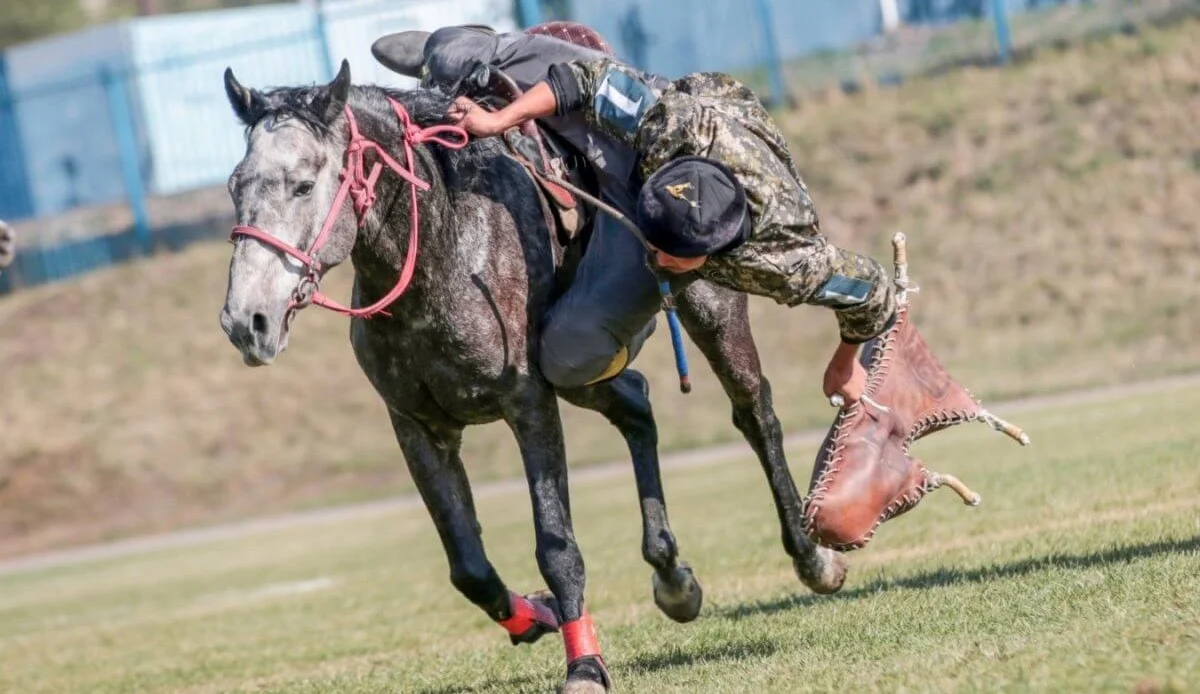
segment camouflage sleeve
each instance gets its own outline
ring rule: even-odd
[[[896,307],[893,284],[887,272],[878,262],[864,255],[828,246],[830,260],[827,273],[808,303],[830,307],[835,311],[842,341],[852,344],[860,344],[882,333],[895,321]]]
[[[897,314],[893,282],[881,265],[868,257],[834,247],[810,225],[802,232],[773,225],[758,229],[759,235],[733,250],[710,257],[699,273],[706,279],[733,289],[774,299],[778,303],[791,307],[804,304],[828,307],[835,312],[842,340],[851,344],[860,344],[882,333],[892,325]]]
[[[603,133],[632,148],[638,149],[639,131],[652,107],[659,102],[663,81],[614,60],[605,59],[592,61],[574,61],[554,65],[549,70],[547,81],[555,94],[558,107],[557,115],[573,112],[583,112],[588,123]]]

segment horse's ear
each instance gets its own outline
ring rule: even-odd
[[[231,68],[227,67],[224,74],[225,91],[235,114],[246,125],[252,127],[259,121],[265,111],[266,103],[265,97],[257,90],[245,87],[236,79]]]
[[[327,124],[332,124],[342,113],[349,97],[351,82],[350,67],[348,61],[343,59],[338,73],[334,79],[325,89],[326,94],[324,96],[321,113],[323,121]]]

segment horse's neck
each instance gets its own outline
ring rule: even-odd
[[[448,269],[441,266],[453,260],[452,246],[455,235],[450,212],[451,199],[438,166],[426,152],[414,152],[415,174],[430,184],[430,189],[417,192],[417,229],[413,227],[411,184],[388,170],[382,174],[374,210],[359,233],[351,257],[362,290],[371,301],[391,291],[404,268],[411,243],[417,242],[416,265],[408,293],[419,294],[430,279],[445,275]],[[403,162],[402,155],[396,159]]]

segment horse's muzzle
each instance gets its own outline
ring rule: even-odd
[[[271,364],[277,356],[285,350],[287,345],[287,320],[272,320],[263,312],[232,312],[226,307],[220,314],[221,327],[233,345],[241,352],[245,364],[249,366],[263,366]]]

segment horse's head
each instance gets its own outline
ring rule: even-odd
[[[242,234],[235,236],[225,303],[220,318],[222,327],[249,366],[267,365],[286,348],[293,309],[306,290],[311,292],[313,277],[306,265],[279,248],[279,244],[302,251],[309,249],[320,234],[337,196],[347,140],[342,123],[351,85],[348,65],[345,61],[331,84],[307,88],[281,89],[265,93],[240,85],[230,69],[225,72],[225,89],[236,116],[247,126],[247,152],[227,181],[235,208],[238,227],[271,237],[265,240]],[[356,239],[355,216],[350,212],[341,212],[332,218],[330,231],[314,255],[321,272],[347,260]]]

